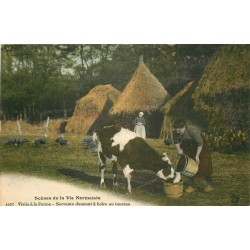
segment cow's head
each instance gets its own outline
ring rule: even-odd
[[[173,178],[174,178],[174,167],[173,169],[172,164],[169,158],[166,153],[163,153],[162,157],[161,158],[162,161],[166,162],[166,167],[157,172],[157,175],[161,178],[165,180],[167,180]]]
[[[163,153],[162,158],[161,159],[166,162],[170,165],[172,166],[172,164],[169,158],[166,153]]]

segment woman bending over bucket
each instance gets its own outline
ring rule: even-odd
[[[139,113],[139,117],[136,117],[133,122],[135,126],[134,131],[138,136],[144,139],[146,138],[146,133],[145,128],[146,122],[143,116],[144,114],[145,113],[141,112]]]
[[[195,160],[199,166],[196,174],[192,177],[187,177],[187,182],[188,186],[185,190],[186,192],[191,193],[195,190],[194,180],[199,178],[203,179],[205,185],[204,192],[209,192],[213,190],[211,186],[212,178],[212,163],[211,154],[208,146],[205,140],[201,135],[197,127],[190,125],[186,125],[184,119],[179,119],[174,122],[174,128],[173,137],[175,146],[178,154],[184,154],[191,158]],[[175,180],[172,182],[177,183],[181,180],[181,171],[180,166],[177,166]]]

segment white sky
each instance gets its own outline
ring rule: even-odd
[[[208,1],[192,0],[177,0],[173,1],[163,0],[147,1],[149,0],[139,1],[133,0],[121,1],[109,0],[103,1],[99,0],[83,1],[78,0],[64,1],[54,1],[48,0],[40,1],[24,0],[22,1],[12,0],[1,1],[0,30],[0,43],[36,43],[40,44],[47,43],[87,43],[85,44],[100,43],[104,44],[109,43],[148,43],[152,44],[161,43],[245,43],[249,43],[249,10],[246,0],[242,0],[234,1],[230,0],[226,1],[212,0]]]

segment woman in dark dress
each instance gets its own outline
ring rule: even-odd
[[[212,171],[213,173],[211,154],[208,145],[205,140],[201,135],[197,127],[190,125],[186,125],[184,119],[179,119],[174,122],[174,130],[173,137],[175,146],[178,154],[184,154],[196,161],[199,165],[197,173],[192,177],[187,177],[187,182],[188,186],[185,191],[189,193],[195,191],[195,186],[194,179],[201,178],[205,182],[204,192],[209,192],[213,190],[211,185],[212,179]],[[174,183],[178,183],[181,179],[181,170],[179,166],[177,166],[175,180],[174,178]]]

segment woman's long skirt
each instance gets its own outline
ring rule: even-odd
[[[136,125],[134,129],[134,132],[140,137],[144,139],[146,138],[146,135],[145,126],[141,125]]]

